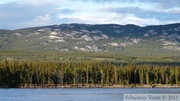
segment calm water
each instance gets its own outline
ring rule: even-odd
[[[123,101],[123,98],[124,94],[163,94],[161,93],[166,94],[164,93],[171,94],[180,94],[180,88],[139,88],[98,88],[92,88],[88,89],[84,88],[70,89],[69,88],[63,89],[57,88],[59,89],[24,89],[19,88],[15,89],[0,89],[0,101]]]

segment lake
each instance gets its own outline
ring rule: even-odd
[[[124,94],[180,94],[180,88],[53,88],[47,88],[39,89],[41,88],[33,89],[11,88],[13,89],[0,89],[0,101],[123,101]]]

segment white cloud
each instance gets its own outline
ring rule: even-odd
[[[33,21],[36,23],[40,24],[41,25],[46,24],[50,24],[51,20],[50,21],[50,16],[47,14],[43,16],[37,16],[35,20]]]
[[[0,0],[0,4],[6,4],[4,3],[15,2],[19,0],[17,0]]]
[[[108,16],[104,17],[103,15],[99,15],[85,14],[82,14],[78,15],[61,15],[60,14],[59,19],[72,19],[70,21],[72,22],[69,22],[69,23],[73,22],[71,23],[79,23],[77,22],[81,23],[94,24],[104,24],[111,23],[113,22],[109,21],[112,16]]]
[[[40,0],[24,0],[25,3],[35,6],[48,6],[56,4],[58,2],[55,0],[42,0],[44,1]],[[57,1],[60,2],[64,0],[62,0]]]
[[[40,0],[11,0],[4,3],[0,2],[0,28],[13,29],[26,27],[41,26],[45,26],[50,24],[73,23],[78,23],[101,24],[106,24],[110,23],[119,24],[136,24],[141,26],[155,24],[165,24],[173,22],[176,23],[180,22],[179,20],[180,16],[180,0],[169,0],[168,2],[164,2],[167,0]],[[108,8],[109,10],[105,9],[103,8]]]
[[[129,24],[134,24],[142,26],[149,25],[155,25],[153,24],[157,25],[161,24],[157,19],[145,18],[140,18],[133,15],[129,15],[115,14],[111,14],[110,16],[104,15],[78,15],[80,16],[73,15],[75,16],[67,15],[63,15],[59,16],[59,19],[67,19],[71,22],[66,22],[69,23],[81,23],[96,24],[124,24],[122,25]],[[104,17],[105,16],[107,17]]]
[[[127,24],[131,23],[132,24],[141,25],[139,26],[153,25],[159,25],[160,23],[157,19],[145,18],[140,18],[133,15],[130,15],[126,17],[120,21],[120,23]]]
[[[180,16],[180,8],[175,7],[175,8],[168,9],[167,12],[173,14],[179,14]]]

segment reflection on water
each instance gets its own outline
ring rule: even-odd
[[[164,93],[171,94],[180,94],[180,88],[87,88],[89,89],[83,88],[72,89],[68,88],[64,89],[60,88],[54,89],[24,89],[19,88],[15,89],[0,89],[0,101],[123,101],[123,98],[124,94],[163,94],[161,93],[166,94]]]

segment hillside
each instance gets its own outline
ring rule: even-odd
[[[78,24],[66,24],[38,27],[21,29],[13,30],[0,30],[0,50],[45,50],[68,51],[75,51],[98,52],[136,52],[169,52],[173,51],[178,52],[180,51],[180,25],[178,22],[177,24],[161,25],[141,27],[136,25],[126,25],[108,24],[100,25]]]
[[[87,87],[85,88],[94,87],[159,87],[179,87],[180,78],[180,24],[174,24],[155,26],[150,26],[142,27],[134,25],[119,25],[113,24],[99,25],[77,24],[62,24],[60,25],[55,25],[39,27],[11,30],[0,30],[0,87],[25,87],[29,88],[44,87],[66,87],[70,88]]]

